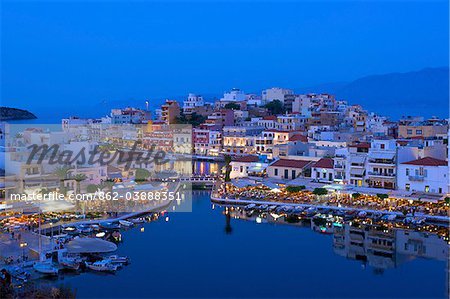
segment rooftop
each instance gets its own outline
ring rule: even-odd
[[[403,163],[402,164],[412,165],[427,166],[446,166],[448,165],[447,161],[438,159],[431,157],[427,157]]]
[[[295,168],[303,168],[309,164],[311,163],[311,161],[301,160],[284,159],[280,159],[271,164],[270,166],[284,167]]]

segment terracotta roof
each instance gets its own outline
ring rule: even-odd
[[[333,169],[334,167],[334,162],[332,158],[323,158],[319,160],[313,165],[313,167],[318,168],[322,168]]]
[[[263,120],[275,120],[278,118],[274,115],[269,115],[271,116],[265,116],[264,115]]]
[[[348,147],[366,148],[370,148],[371,147],[370,143],[364,142],[360,142],[362,143],[358,143],[350,144]]]
[[[250,155],[249,156],[245,156],[237,158],[234,160],[232,161],[237,162],[257,162],[259,161],[259,157],[258,156],[254,156]]]
[[[307,136],[305,136],[301,134],[297,134],[292,136],[289,138],[289,141],[295,141],[308,142],[308,140]]]
[[[448,165],[447,161],[434,158],[430,157],[427,157],[423,158],[407,162],[401,163],[402,164],[412,165],[429,166],[446,166]]]
[[[311,161],[301,160],[282,159],[280,159],[271,164],[270,166],[284,167],[297,168],[303,168],[309,164],[311,163]]]

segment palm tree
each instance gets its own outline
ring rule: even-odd
[[[57,167],[59,168],[55,169],[54,174],[59,178],[60,182],[59,187],[61,191],[64,187],[64,182],[68,177],[69,172],[70,168],[67,166],[63,166],[61,167]]]
[[[79,194],[81,190],[80,189],[80,185],[81,181],[83,181],[88,177],[84,174],[78,173],[80,174],[76,174],[71,178],[76,181],[76,194]]]
[[[101,190],[105,189],[109,192],[113,191],[112,190],[112,187],[116,184],[112,181],[103,181],[103,183],[102,181],[100,185],[99,183],[99,187]]]

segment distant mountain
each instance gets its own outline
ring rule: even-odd
[[[15,120],[36,119],[37,117],[32,113],[26,110],[19,109],[15,108],[5,107],[0,107],[0,121],[13,120]]]
[[[422,115],[426,117],[435,116],[449,118],[449,67],[443,67],[441,68],[426,68],[418,71],[402,73],[392,73],[388,74],[367,76],[348,83],[335,83],[325,84],[310,88],[305,88],[299,89],[311,92],[326,92],[335,94],[337,98],[346,100],[352,104],[360,104],[365,108],[370,111],[385,115],[397,119],[404,115]]]

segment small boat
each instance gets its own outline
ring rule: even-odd
[[[101,227],[105,229],[120,229],[120,225],[116,223],[110,222],[103,222],[99,224],[100,226]]]
[[[269,206],[266,204],[264,204],[262,205],[257,208],[259,211],[263,212],[267,211],[267,210]]]
[[[111,261],[114,265],[114,263],[124,264],[128,264],[130,262],[129,258],[125,256],[112,255],[107,257],[107,259]]]
[[[104,232],[100,232],[95,235],[97,238],[101,238],[105,237],[106,233]]]
[[[251,204],[247,205],[244,209],[246,211],[248,211],[255,208],[256,206],[256,204]]]
[[[271,212],[275,211],[278,206],[276,205],[271,205],[273,206],[269,206],[268,211]]]
[[[425,223],[426,221],[426,217],[414,217],[411,222],[412,224],[417,225],[421,225]]]
[[[113,272],[117,271],[118,267],[118,266],[113,264],[110,260],[102,260],[95,262],[91,263],[89,262],[85,262],[86,267],[90,269],[95,271],[106,272]]]
[[[53,265],[53,263],[49,261],[45,261],[41,262],[36,262],[33,266],[34,270],[35,270],[40,273],[48,275],[58,275],[59,269]]]
[[[9,273],[10,271],[11,276],[18,280],[25,282],[30,278],[31,274],[20,267],[13,267],[15,268],[10,269]]]
[[[80,262],[74,259],[61,259],[63,260],[59,261],[60,265],[61,265],[66,269],[78,271],[80,267]]]
[[[144,222],[146,221],[142,218],[133,218],[135,219],[130,219],[131,222],[135,224],[145,223]]]
[[[394,214],[386,214],[382,216],[381,219],[382,220],[388,221],[392,221],[396,219],[398,217]]]
[[[124,220],[119,220],[119,224],[122,226],[126,227],[130,227],[134,225],[132,222]]]
[[[357,215],[357,217],[362,218],[366,217],[367,216],[367,212],[365,211],[360,211]]]

